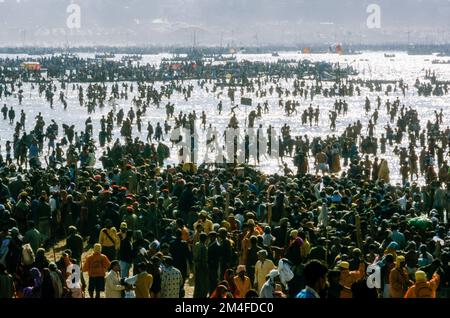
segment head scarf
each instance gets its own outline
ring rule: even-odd
[[[267,258],[268,254],[266,250],[265,251],[264,249],[257,252],[258,256],[263,255]]]
[[[236,272],[238,274],[241,272],[246,272],[246,266],[244,265],[238,265]]]
[[[268,275],[269,277],[270,284],[275,284],[274,279],[279,276],[279,271],[276,269],[274,269],[270,271]]]
[[[396,261],[396,267],[399,268],[400,268],[400,264],[403,262],[405,262],[405,257],[403,256],[397,256]]]
[[[93,249],[94,253],[101,253],[102,248],[100,244],[98,243],[95,244]]]
[[[427,280],[427,276],[425,272],[420,270],[415,273],[415,279],[416,283],[422,282],[426,282]]]
[[[349,263],[345,261],[341,261],[343,262],[340,262],[339,266],[341,269],[345,269],[348,270],[349,268]]]

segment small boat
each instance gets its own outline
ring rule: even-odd
[[[389,58],[394,58],[397,56],[394,54],[390,54],[386,53],[385,52],[384,57]]]
[[[122,57],[122,61],[140,61],[142,60],[142,56],[140,55],[127,55],[129,56],[124,56]]]
[[[279,53],[277,52],[273,52],[272,55],[272,57],[279,57]]]
[[[220,55],[214,57],[214,61],[219,62],[236,61],[236,57],[234,55],[230,56],[226,56]]]
[[[434,60],[433,59],[432,64],[450,64],[450,60]]]
[[[115,56],[115,54],[111,53],[104,53],[102,54],[96,54],[95,57],[97,59],[101,59],[114,58]]]
[[[338,53],[345,56],[347,55],[348,56],[356,55],[360,55],[364,54],[360,51],[356,51],[351,49],[347,51],[343,51],[339,52]]]

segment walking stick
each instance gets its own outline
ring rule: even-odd
[[[358,247],[359,248],[361,249],[362,247],[362,242],[361,227],[360,218],[359,214],[356,214],[355,216],[356,234],[357,241]]]
[[[52,244],[52,248],[54,259],[55,264],[56,262],[56,255],[54,247],[54,244]]]
[[[230,193],[227,191],[225,195],[225,216],[227,217],[229,213],[230,199]]]
[[[325,264],[328,268],[328,256],[329,250],[328,252],[329,246],[328,242],[329,240],[328,226],[325,227],[326,231],[326,241],[325,243],[326,247],[325,260]]]
[[[85,289],[86,287],[86,283],[83,272],[83,262],[82,264],[83,252],[80,257],[80,274],[81,286],[82,298],[84,298]]]

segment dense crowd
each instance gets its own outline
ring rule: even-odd
[[[172,150],[183,138],[173,138],[172,130],[183,127],[195,135],[199,118],[204,131],[208,125],[207,114],[184,113],[169,102],[174,93],[182,94],[187,102],[195,86],[181,81],[164,82],[159,88],[144,82],[106,86],[104,82],[84,86],[74,83],[40,82],[33,86],[52,108],[60,84],[59,102],[66,110],[65,84],[77,93],[79,102],[88,112],[84,130],[78,133],[70,122],[60,126],[54,121],[47,125],[40,113],[31,132],[25,132],[26,113],[22,111],[18,122],[14,107],[3,104],[1,124],[14,126],[14,140],[5,142],[6,157],[0,159],[0,297],[37,298],[85,297],[132,298],[177,298],[186,296],[186,281],[194,286],[193,297],[204,298],[287,297],[310,298],[450,298],[450,235],[447,218],[450,207],[450,180],[447,159],[450,143],[450,130],[446,124],[442,110],[435,112],[436,120],[421,127],[416,109],[401,104],[400,98],[366,101],[363,109],[370,120],[366,128],[358,121],[348,126],[342,135],[333,134],[337,122],[356,106],[346,104],[345,97],[362,94],[363,88],[387,94],[400,90],[404,94],[410,88],[402,83],[384,85],[373,82],[339,80],[331,84],[317,80],[310,84],[295,78],[290,89],[282,88],[277,77],[267,76],[249,79],[242,88],[228,87],[207,79],[197,80],[200,89],[213,91],[220,99],[227,97],[235,104],[235,95],[248,91],[259,97],[278,96],[278,107],[285,109],[287,117],[296,115],[304,126],[318,125],[321,109],[311,105],[298,113],[299,103],[318,95],[336,100],[329,116],[331,133],[325,138],[292,135],[289,125],[282,126],[278,138],[278,154],[283,173],[267,175],[248,165],[251,159],[249,135],[243,137],[245,162],[237,162],[237,146],[227,159],[211,164],[190,161],[192,154],[179,152],[180,165],[166,164]],[[134,136],[133,129],[142,130],[144,113],[159,106],[166,97],[166,119],[153,126],[148,122],[146,141]],[[256,118],[269,116],[272,106],[258,104],[243,123],[238,121],[233,106],[229,115],[230,127],[253,128]],[[270,153],[274,147],[271,128],[259,126],[258,133],[269,135],[265,142],[257,141],[255,163]],[[22,82],[0,83],[0,98],[17,98],[20,107],[23,97]],[[383,158],[388,147],[400,160],[401,184],[391,184],[389,162]],[[93,123],[89,116],[97,108],[110,107],[109,114],[101,119],[98,139],[93,134]],[[384,109],[391,120],[380,137],[376,134],[378,115]],[[128,113],[116,107],[115,100],[126,100],[134,93]],[[215,144],[221,136],[208,128],[207,144]],[[253,68],[256,73],[260,65],[247,62],[242,68]],[[120,127],[120,138],[114,140],[113,127]],[[292,171],[286,162],[290,158],[297,171]],[[95,164],[100,151],[102,166]],[[220,101],[216,109],[221,114],[223,106]]]

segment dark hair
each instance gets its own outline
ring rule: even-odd
[[[390,263],[394,262],[394,257],[393,255],[389,253],[390,254],[386,254],[385,259],[386,263]]]
[[[257,292],[253,289],[250,290],[246,293],[245,298],[257,298],[259,297]]]
[[[119,265],[119,261],[117,260],[113,260],[110,264],[110,268],[112,271],[113,267],[115,267],[117,265]]]
[[[311,287],[315,285],[315,284],[318,280],[326,275],[328,271],[328,269],[321,261],[313,259],[306,264],[304,269],[304,273],[306,284]]]
[[[139,262],[141,263],[137,264],[137,268],[141,271],[145,271],[147,270],[148,264],[144,262]]]
[[[201,234],[200,232],[199,239],[201,243],[206,242],[206,241],[208,237],[206,233],[202,232]]]
[[[166,266],[170,266],[169,267],[173,265],[173,261],[172,257],[167,257],[167,255],[164,259],[164,262]]]

